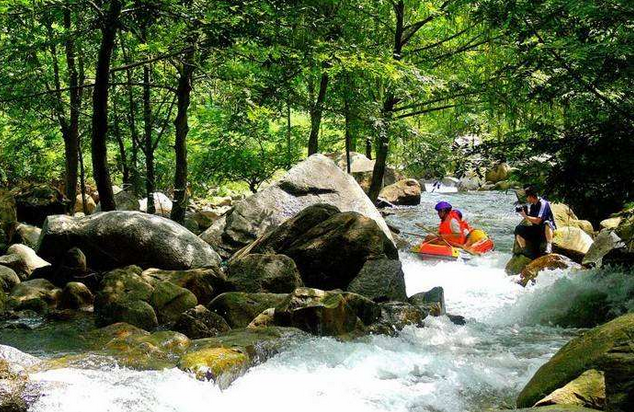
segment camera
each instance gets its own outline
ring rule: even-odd
[[[528,213],[528,207],[525,205],[517,205],[515,208],[515,212],[517,213],[521,213],[523,210],[526,213]]]

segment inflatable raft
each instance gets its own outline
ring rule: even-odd
[[[426,260],[459,260],[457,259],[467,260],[474,256],[480,255],[494,250],[494,242],[488,237],[475,243],[468,248],[454,246],[447,243],[443,244],[437,244],[426,241],[412,248],[412,252],[416,253],[420,257]]]

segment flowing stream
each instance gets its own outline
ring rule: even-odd
[[[558,271],[542,274],[537,285],[524,288],[515,283],[503,271],[512,243],[512,230],[518,219],[513,210],[514,196],[491,192],[480,193],[443,195],[425,193],[420,206],[398,209],[387,221],[407,232],[420,232],[413,222],[438,225],[433,206],[441,198],[453,203],[473,225],[487,230],[495,239],[498,248],[491,255],[466,262],[425,263],[403,249],[401,255],[409,295],[438,286],[443,286],[448,313],[463,315],[468,320],[465,326],[454,325],[446,318],[427,318],[425,328],[408,327],[397,337],[374,336],[351,342],[342,342],[329,338],[310,338],[294,342],[279,354],[251,370],[223,392],[211,383],[198,381],[189,375],[176,369],[157,371],[136,371],[111,366],[95,369],[60,369],[35,374],[31,378],[43,385],[45,394],[34,406],[33,411],[98,411],[198,412],[203,410],[268,411],[429,411],[457,412],[512,408],[517,394],[538,368],[580,330],[551,326],[550,319],[566,309],[570,294],[581,293],[588,282],[583,276]],[[408,241],[413,244],[417,238],[405,235]]]

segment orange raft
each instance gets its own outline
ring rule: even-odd
[[[447,243],[443,244],[436,244],[425,241],[418,245],[413,247],[412,251],[422,258],[432,260],[457,260],[461,258],[464,260],[470,259],[471,256],[476,255],[480,255],[488,252],[494,250],[494,242],[488,237],[473,244],[467,248],[465,247],[453,246]]]

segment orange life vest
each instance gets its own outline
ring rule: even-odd
[[[451,210],[444,220],[440,223],[439,230],[439,235],[453,235],[457,238],[456,243],[461,245],[465,244],[468,236],[464,234],[466,230],[467,234],[473,230],[471,226],[464,220],[460,216],[457,211]],[[451,226],[451,219],[456,219],[460,225],[460,234],[453,233]]]

